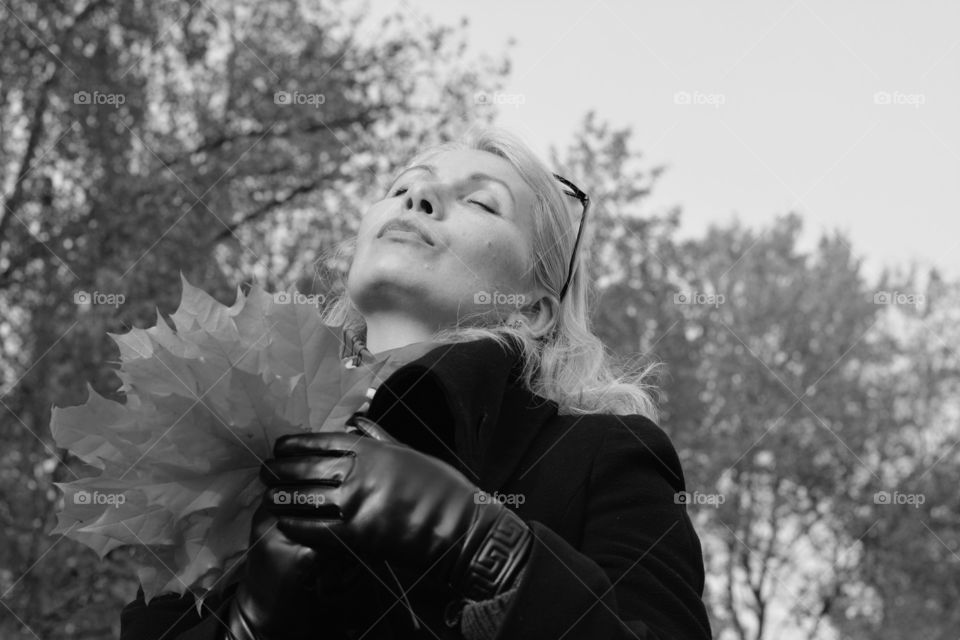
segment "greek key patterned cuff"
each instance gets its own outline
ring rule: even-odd
[[[525,567],[517,576],[514,587],[490,599],[476,602],[467,600],[462,611],[461,624],[461,632],[466,640],[494,640],[504,619],[527,572]]]
[[[475,511],[475,518],[467,535],[460,558],[452,572],[451,585],[458,589],[467,600],[478,601],[490,599],[513,586],[516,576],[524,566],[527,553],[531,547],[532,537],[529,528],[523,520],[508,508],[498,505],[486,504]]]

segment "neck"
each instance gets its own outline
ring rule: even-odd
[[[366,348],[375,355],[388,350],[405,346],[414,343],[429,340],[439,328],[433,324],[403,313],[393,312],[378,312],[364,316],[366,327]]]

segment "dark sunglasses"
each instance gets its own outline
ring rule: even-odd
[[[579,228],[570,260],[567,277],[560,294],[560,300],[562,301],[569,286],[577,263],[578,250],[585,223],[590,206],[590,199],[588,195],[570,181],[557,174],[553,174],[555,178],[568,188],[564,190],[565,194],[576,198],[582,204],[582,211]]]

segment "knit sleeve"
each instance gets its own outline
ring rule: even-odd
[[[518,575],[513,588],[488,600],[478,601],[467,600],[464,606],[461,619],[461,632],[466,640],[494,640],[520,586],[528,573],[525,567]]]

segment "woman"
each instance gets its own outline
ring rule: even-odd
[[[349,367],[388,350],[432,339],[438,345],[394,373],[378,387],[344,433],[311,433],[280,438],[260,474],[268,488],[253,523],[248,553],[239,580],[206,600],[202,617],[186,599],[163,595],[146,606],[141,595],[122,612],[122,639],[317,638],[451,638],[484,639],[711,638],[703,597],[704,573],[700,543],[678,494],[686,489],[678,458],[668,436],[656,425],[656,411],[643,380],[649,369],[631,377],[615,375],[588,321],[587,280],[576,260],[588,198],[570,183],[550,173],[522,142],[499,128],[472,130],[463,140],[435,147],[417,156],[362,218],[344,294],[326,314],[327,324],[344,327]],[[307,500],[280,498],[293,492],[305,493]]]

